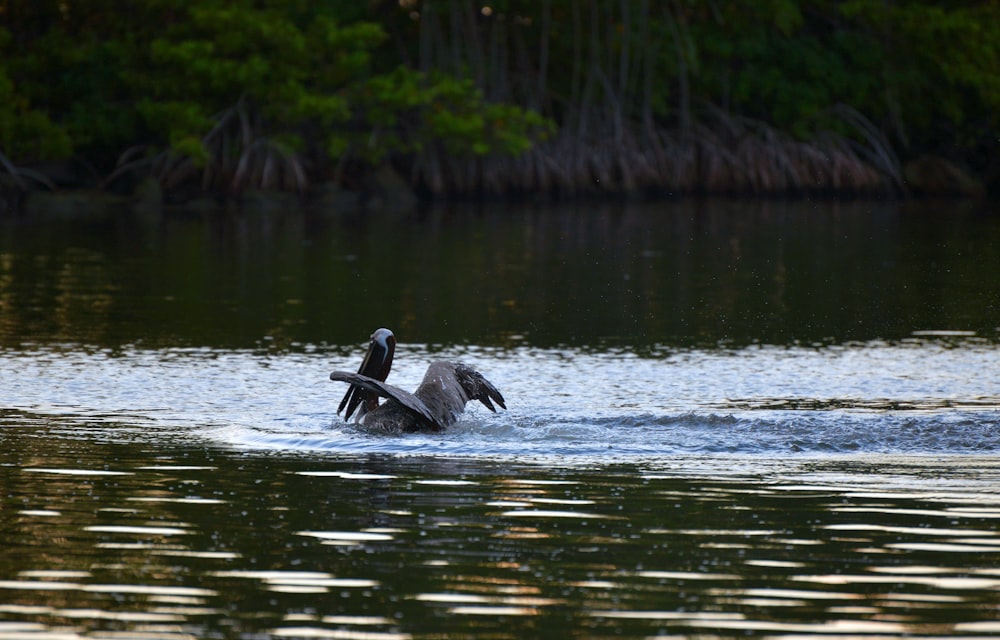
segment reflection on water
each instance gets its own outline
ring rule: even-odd
[[[371,456],[351,458],[257,455],[211,448],[161,448],[46,437],[8,420],[2,425],[6,445],[0,455],[5,551],[0,563],[0,631],[20,637],[71,638],[118,633],[139,638],[234,637],[413,638],[447,635],[506,637],[701,635],[917,635],[923,637],[985,636],[997,633],[1000,602],[1000,466],[993,458],[885,458],[862,461],[827,459],[739,464],[713,457],[674,457],[651,462],[563,468],[470,460]],[[41,460],[75,466],[33,466]],[[947,491],[937,486],[940,477],[949,478]]]
[[[312,344],[356,344],[377,326],[390,326],[400,339],[414,343],[641,349],[650,345],[699,346],[832,342],[907,338],[915,331],[973,332],[996,341],[1000,308],[1000,217],[980,207],[953,203],[680,201],[657,204],[552,208],[517,207],[434,209],[418,215],[317,218],[297,212],[270,216],[171,217],[153,221],[120,216],[101,224],[0,224],[0,345],[57,341],[116,347],[123,344],[283,349]]]
[[[429,211],[414,218],[318,219],[297,215],[141,220],[124,216],[93,226],[0,224],[0,638],[300,638],[872,636],[988,637],[1000,634],[1000,383],[998,318],[1000,222],[977,211],[891,204],[685,203],[578,210]],[[495,414],[475,406],[447,433],[373,438],[333,414],[344,387],[328,380],[330,370],[356,368],[369,331],[389,324],[400,339],[390,383],[412,389],[434,357],[464,360],[490,377],[508,399],[508,410]]]

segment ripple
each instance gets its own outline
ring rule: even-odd
[[[200,588],[150,585],[124,584],[82,584],[58,581],[30,580],[21,581],[13,580],[0,580],[0,589],[21,590],[79,591],[93,593],[159,595],[210,596],[218,595],[214,590]]]
[[[279,627],[268,630],[269,634],[276,637],[313,638],[336,640],[409,640],[412,636],[406,633],[369,631],[360,632],[352,630],[331,629],[322,627],[297,626],[295,627]]]
[[[317,538],[324,541],[361,543],[361,542],[384,541],[392,540],[393,536],[385,533],[369,532],[333,531],[297,531],[295,535]]]
[[[529,607],[495,606],[462,606],[458,607],[453,607],[448,610],[450,615],[498,616],[530,616],[539,615],[540,609]]]
[[[502,512],[500,515],[507,517],[524,518],[540,518],[545,519],[549,518],[564,519],[593,519],[608,518],[609,516],[591,513],[571,511],[549,510],[518,509]]]
[[[1000,400],[995,363],[1000,345],[969,340],[945,343],[933,336],[902,343],[869,342],[807,348],[762,345],[736,349],[653,350],[648,358],[622,352],[512,348],[506,351],[470,346],[439,352],[415,344],[399,350],[392,383],[411,388],[431,358],[461,358],[487,373],[507,397],[509,410],[494,414],[472,404],[460,422],[445,433],[375,438],[345,424],[335,415],[335,389],[327,379],[329,369],[357,367],[356,356],[317,350],[266,356],[252,351],[125,348],[114,356],[84,350],[0,352],[0,377],[17,380],[5,400],[17,409],[2,413],[4,424],[23,425],[39,437],[83,437],[110,440],[210,442],[239,449],[365,455],[481,457],[585,464],[690,455],[809,456],[817,457],[868,454],[988,454],[1000,452]],[[26,467],[24,472],[85,477],[122,474],[134,471],[52,467]],[[301,475],[330,475],[346,480],[391,480],[386,474],[315,470]],[[168,473],[211,471],[212,466],[165,463],[138,469]],[[82,370],[86,378],[112,381],[95,387],[80,383]],[[54,405],[53,397],[73,398],[72,404]]]
[[[131,475],[130,472],[109,471],[105,470],[85,469],[68,469],[46,468],[24,468],[22,471],[30,473],[43,473],[57,475],[80,476],[116,476]]]
[[[333,477],[342,479],[357,480],[389,480],[394,479],[398,476],[382,474],[359,473],[340,471],[298,471],[297,475],[316,477]]]
[[[172,535],[189,535],[191,531],[184,529],[173,527],[130,526],[106,525],[84,526],[85,531],[109,533],[123,533],[143,535],[174,536]]]
[[[907,583],[951,590],[980,590],[1000,588],[1000,580],[995,579],[960,576],[918,576],[896,575],[858,575],[845,574],[837,575],[792,576],[792,580],[821,584],[838,585],[887,584]]]
[[[332,588],[345,588],[352,589],[376,587],[379,581],[369,579],[349,578],[338,578],[326,572],[230,570],[209,572],[213,576],[223,578],[233,578],[261,580],[269,591],[288,593],[325,593]]]

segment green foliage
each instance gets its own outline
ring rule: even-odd
[[[543,138],[552,125],[538,114],[510,105],[488,103],[470,80],[457,78],[441,73],[425,74],[400,66],[391,73],[376,76],[359,86],[355,100],[358,115],[366,124],[359,130],[367,132],[364,139],[357,140],[357,154],[369,163],[377,163],[393,152],[419,153],[437,144],[451,155],[482,156],[490,154],[515,155],[528,149],[534,140]]]
[[[124,11],[106,0],[77,0],[70,2],[14,0],[0,14],[19,34],[19,43],[0,30],[0,47],[9,66],[0,65],[0,151],[23,160],[64,158],[80,152],[105,165],[124,150],[116,175],[128,167],[155,166],[154,158],[169,158],[173,178],[182,158],[203,171],[212,188],[231,191],[240,166],[244,175],[262,175],[247,164],[280,162],[298,176],[310,155],[316,167],[348,157],[375,164],[393,155],[418,153],[432,143],[458,154],[516,153],[530,145],[530,136],[545,123],[515,106],[490,104],[470,80],[442,74],[422,74],[397,63],[384,73],[374,71],[372,57],[388,40],[382,25],[362,19],[369,13],[357,3],[262,0],[147,0]],[[169,155],[135,157],[136,145],[170,150]]]
[[[775,0],[767,3],[745,2],[727,2],[720,7],[722,21],[701,21],[692,27],[702,60],[701,71],[694,79],[696,90],[710,102],[723,104],[731,110],[773,123],[802,137],[808,136],[815,115],[837,103],[857,104],[867,102],[875,77],[870,73],[861,74],[850,56],[857,52],[841,40],[843,32],[816,29],[806,23],[799,3],[788,0]]]
[[[26,161],[34,161],[65,157],[72,153],[72,145],[69,135],[49,118],[45,112],[32,107],[27,97],[18,92],[0,57],[0,151],[11,157]],[[0,51],[5,50],[10,46],[10,38],[7,32],[0,30]]]
[[[303,152],[302,144],[276,144],[276,140],[308,139],[321,164],[348,156],[375,165],[393,154],[421,152],[432,141],[457,154],[512,153],[527,146],[531,118],[518,119],[521,110],[510,106],[502,119],[496,118],[471,81],[440,74],[424,75],[402,66],[384,74],[372,73],[371,52],[386,41],[381,26],[365,21],[342,26],[331,14],[289,11],[284,5],[233,7],[231,2],[202,2],[190,9],[188,19],[178,22],[151,43],[147,67],[157,73],[135,73],[130,80],[146,97],[137,105],[145,123],[179,151],[177,140],[189,142],[184,152],[200,163],[228,166],[227,153],[273,161],[277,157],[291,162]],[[242,133],[213,141],[203,137],[204,158],[190,150],[190,139],[208,133],[218,115],[239,102],[244,107]],[[235,170],[213,172],[224,190],[236,176]],[[506,129],[487,126],[485,122],[510,122]],[[259,154],[263,138],[273,154]]]
[[[802,138],[810,136],[819,122],[847,135],[850,129],[825,117],[832,105],[847,104],[865,114],[904,145],[920,147],[960,144],[958,132],[967,127],[1000,126],[1000,73],[1000,7],[995,3],[976,3],[965,6],[946,6],[934,1],[878,2],[855,0],[839,3],[806,2],[801,0],[731,0],[712,4],[711,16],[700,13],[703,3],[687,2],[684,17],[689,21],[699,66],[691,81],[696,95],[711,103],[770,122]]]
[[[72,152],[72,145],[69,135],[49,119],[44,112],[31,108],[25,99],[14,91],[14,87],[6,75],[0,75],[0,149],[11,156],[26,161],[36,161],[68,157]]]
[[[556,121],[570,135],[609,131],[620,138],[631,127],[710,125],[714,106],[808,140],[819,131],[866,142],[858,127],[840,116],[845,104],[896,146],[994,148],[1000,121],[1000,7],[996,2],[945,4],[932,0],[827,2],[814,0],[591,0],[506,0],[490,3],[490,12],[474,1],[371,3],[339,0],[146,0],[123,6],[113,0],[9,0],[0,4],[0,152],[17,164],[79,155],[106,172],[156,164],[154,158],[169,159],[171,180],[201,180],[202,187],[234,192],[257,180],[303,188],[306,174],[326,179],[340,167],[419,160],[427,154],[445,154],[461,160],[520,155],[554,132]],[[146,149],[140,163],[133,149]]]
[[[869,46],[884,48],[884,72],[882,78],[890,95],[896,96],[892,107],[900,111],[904,120],[923,127],[940,116],[958,126],[984,109],[995,114],[1000,110],[1000,22],[1000,5],[994,2],[971,4],[967,6],[945,7],[933,2],[875,3],[852,0],[839,7],[842,14],[856,23],[858,32],[864,34],[871,42]]]
[[[295,23],[292,14],[277,7],[234,6],[228,2],[203,2],[191,6],[186,16],[150,43],[147,68],[133,70],[129,80],[145,96],[138,108],[150,129],[161,134],[168,142],[205,134],[212,128],[213,116],[243,100],[252,106],[260,120],[253,125],[263,134],[286,133],[310,127],[328,132],[350,118],[350,107],[339,93],[348,83],[366,75],[369,49],[379,44],[383,36],[376,25],[363,23],[341,28],[328,16],[320,16],[303,27]]]

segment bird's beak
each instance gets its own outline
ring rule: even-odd
[[[393,333],[387,329],[378,329],[372,334],[368,351],[359,369],[358,373],[380,381],[385,381],[390,371],[393,358],[396,341]]]
[[[393,333],[389,329],[380,328],[373,333],[370,340],[369,348],[358,371],[359,374],[384,382],[390,372],[396,341]],[[359,387],[351,385],[338,408],[338,414],[346,408],[345,419],[349,419],[358,405],[364,402],[364,409],[362,413],[373,410],[378,407],[378,395],[365,391]]]

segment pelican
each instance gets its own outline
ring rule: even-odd
[[[398,433],[422,431],[440,431],[455,423],[469,401],[478,400],[491,411],[496,412],[493,401],[506,410],[505,402],[500,392],[478,372],[464,364],[445,361],[435,361],[430,364],[421,383],[412,394],[385,382],[390,370],[396,343],[395,335],[389,329],[379,328],[371,335],[368,351],[357,373],[335,371],[330,374],[331,380],[349,383],[349,387],[337,410],[338,415],[344,410],[344,419],[349,421],[357,409],[357,419],[366,429],[386,433]],[[386,398],[385,403],[379,404],[379,397]]]

